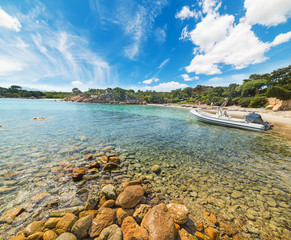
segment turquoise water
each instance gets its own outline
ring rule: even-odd
[[[210,210],[252,238],[261,238],[266,235],[277,238],[290,233],[290,191],[291,183],[290,144],[283,139],[275,138],[269,133],[260,133],[209,125],[198,122],[190,116],[189,110],[152,106],[105,105],[64,102],[49,100],[0,99],[0,124],[3,128],[0,132],[0,212],[21,204],[30,204],[29,198],[42,191],[49,192],[50,198],[57,197],[60,201],[59,206],[72,206],[71,199],[76,197],[77,186],[67,179],[62,182],[53,180],[54,174],[50,169],[66,159],[77,166],[84,164],[85,152],[98,151],[109,145],[114,146],[117,154],[125,156],[121,173],[125,176],[137,177],[145,176],[152,180],[152,188],[159,193],[160,200],[182,199],[193,212],[198,208]],[[41,203],[34,203],[33,207],[29,208],[27,217],[19,221],[2,225],[2,230],[12,234],[12,226],[20,226],[33,218],[33,214],[41,209]],[[162,166],[162,174],[157,176],[151,173],[151,167],[155,164]],[[5,178],[5,174],[22,171],[19,175]],[[243,228],[238,223],[239,219],[246,219]],[[46,120],[32,120],[33,117],[46,117]],[[79,151],[67,151],[74,146]]]

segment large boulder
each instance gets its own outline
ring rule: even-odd
[[[175,223],[180,224],[184,224],[187,220],[189,216],[189,212],[186,206],[182,205],[183,204],[173,203],[169,203],[171,204],[167,204],[167,209],[168,207],[169,212]]]
[[[123,233],[123,239],[125,240],[140,239],[140,227],[136,222],[133,217],[129,216],[123,220],[121,227],[121,229]]]
[[[116,205],[120,206],[123,208],[134,208],[141,200],[144,195],[144,189],[139,185],[133,185],[125,188],[125,189],[122,193],[121,192],[117,198],[116,203]]]
[[[42,232],[44,228],[45,221],[37,221],[30,223],[28,226],[27,225],[23,231],[24,235],[27,236],[31,235],[37,232]]]
[[[116,219],[116,211],[110,208],[100,208],[99,211],[98,215],[93,219],[92,226],[90,232],[90,237],[98,237],[104,228],[105,228],[115,223]]]
[[[103,229],[98,238],[98,240],[122,240],[123,238],[123,234],[120,228],[115,224],[114,224],[110,226],[104,229]]]
[[[141,225],[141,237],[146,240],[150,239],[153,240],[175,240],[177,235],[177,229],[175,228],[174,221],[171,217],[171,216],[165,204],[163,203],[162,203],[150,209],[143,219]]]
[[[82,239],[86,237],[88,234],[89,228],[91,227],[92,221],[93,219],[91,215],[90,215],[83,217],[76,221],[74,225],[72,227],[71,231],[78,239]]]

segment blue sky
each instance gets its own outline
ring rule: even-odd
[[[109,0],[48,0],[44,1],[28,0],[0,0],[0,86],[5,87],[15,84],[26,88],[44,90],[69,91],[76,86],[83,91],[92,88],[122,87],[127,89],[164,91],[198,85],[226,86],[232,83],[240,83],[252,73],[267,73],[278,68],[291,65],[291,0],[285,0],[197,0]]]

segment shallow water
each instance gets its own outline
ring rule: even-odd
[[[0,99],[0,124],[4,130],[0,131],[0,212],[23,203],[28,210],[11,224],[2,224],[0,230],[13,235],[19,226],[40,216],[44,202],[31,202],[30,198],[37,193],[45,191],[50,194],[48,200],[59,199],[59,207],[73,206],[81,203],[83,199],[75,194],[80,187],[71,181],[69,175],[57,180],[52,179],[58,174],[50,170],[66,159],[78,166],[84,165],[84,157],[88,151],[101,151],[105,146],[112,145],[116,154],[123,156],[123,161],[120,173],[102,177],[97,181],[107,180],[118,181],[120,174],[124,178],[134,178],[141,177],[152,179],[150,185],[158,194],[161,201],[180,199],[192,210],[193,217],[198,219],[204,209],[212,212],[252,238],[266,239],[270,236],[279,239],[290,234],[291,221],[290,210],[291,185],[290,142],[279,138],[275,138],[269,133],[259,133],[210,125],[198,122],[191,117],[188,110],[151,106],[106,105],[63,102],[48,100]],[[152,174],[151,167],[155,164],[161,165],[162,171],[160,175]],[[33,117],[48,117],[44,120],[32,120]],[[7,176],[8,173],[20,172],[14,176]]]

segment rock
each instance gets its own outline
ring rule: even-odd
[[[151,206],[146,204],[140,204],[136,206],[135,211],[133,215],[134,218],[138,224],[140,224],[143,218],[146,214],[151,208]]]
[[[205,232],[208,236],[210,239],[211,240],[219,240],[217,232],[214,228],[210,227],[207,227],[205,230]]]
[[[123,186],[124,189],[129,186],[138,185],[142,185],[141,180],[142,179],[137,179],[139,180],[135,180],[127,182],[124,183]]]
[[[72,213],[68,213],[59,220],[56,226],[57,229],[60,229],[64,231],[65,232],[69,232],[71,229],[73,225],[74,225],[78,218]]]
[[[96,168],[90,168],[90,170],[89,168],[87,172],[91,174],[91,173],[94,174],[98,172],[98,169]]]
[[[122,240],[123,238],[123,234],[120,228],[115,224],[114,224],[110,226],[104,229],[103,229],[98,238],[98,240]]]
[[[189,212],[186,206],[185,206],[181,204],[175,203],[171,203],[167,205],[169,212],[175,223],[180,224],[184,224],[187,220],[189,216]]]
[[[31,198],[32,201],[39,201],[45,198],[50,195],[48,192],[41,192],[32,197]]]
[[[222,221],[219,223],[220,228],[223,228],[227,234],[229,236],[233,236],[239,232],[230,225]]]
[[[157,174],[159,174],[161,172],[161,168],[157,165],[155,165],[152,167],[152,171]]]
[[[111,156],[109,158],[109,162],[116,163],[116,164],[120,163],[120,158],[119,157]]]
[[[104,186],[101,191],[102,191],[106,198],[107,199],[114,199],[115,201],[116,197],[116,194],[114,186],[111,184],[107,184],[109,185]]]
[[[71,232],[79,239],[83,239],[83,238],[87,237],[90,226],[91,228],[92,220],[93,220],[92,216],[89,215],[84,217],[76,221],[72,228]]]
[[[23,235],[19,235],[8,239],[9,240],[25,240],[25,236]]]
[[[94,210],[96,208],[101,197],[99,193],[99,191],[97,187],[96,186],[92,186],[91,190],[89,194],[85,205],[85,209],[83,210]]]
[[[103,163],[108,163],[109,159],[108,156],[103,156],[99,158]]]
[[[78,207],[74,207],[61,209],[51,211],[49,214],[50,217],[62,217],[69,213],[74,213],[72,214],[78,215],[82,210],[83,212],[84,208],[83,206],[76,206]]]
[[[79,218],[81,218],[89,215],[93,217],[91,218],[94,219],[98,213],[98,210],[86,210],[88,211],[83,211],[79,213]]]
[[[201,223],[196,225],[195,226],[196,230],[202,232],[204,230],[204,226],[203,223]]]
[[[46,117],[34,117],[31,119],[36,120],[43,120],[48,118]]]
[[[46,231],[43,235],[43,240],[53,240],[57,239],[58,236],[57,235],[53,230],[50,230]]]
[[[117,164],[113,163],[109,163],[105,164],[105,165],[102,170],[103,171],[110,171],[119,169],[119,166]]]
[[[232,198],[237,199],[243,197],[243,193],[239,191],[234,190],[231,195]]]
[[[90,163],[87,167],[90,169],[93,168],[100,168],[101,165],[99,161],[98,162],[94,162]]]
[[[116,216],[118,225],[121,226],[122,223],[124,219],[128,216],[127,212],[122,209],[123,208],[118,208],[116,212]]]
[[[197,237],[198,240],[209,240],[207,238],[203,233],[196,231],[194,235],[196,237]]]
[[[86,160],[94,159],[93,158],[93,154],[90,154],[86,156],[85,159]]]
[[[110,145],[108,146],[107,146],[101,150],[103,151],[101,152],[108,152],[115,149],[115,147]]]
[[[115,223],[116,219],[116,211],[110,208],[100,208],[99,211],[98,215],[93,219],[92,225],[90,233],[90,237],[95,237],[99,236],[103,229]]]
[[[101,208],[103,204],[107,201],[105,196],[102,196],[99,202],[98,207],[99,208]]]
[[[33,234],[28,236],[26,239],[27,240],[43,240],[43,237],[44,233],[42,232],[37,232]]]
[[[214,214],[207,212],[203,212],[204,218],[210,222],[216,225],[218,224],[216,216]]]
[[[73,168],[72,175],[72,177],[74,181],[78,181],[82,180],[83,177],[86,173],[86,168]]]
[[[143,219],[141,225],[141,237],[145,239],[158,240],[175,240],[177,235],[177,230],[175,227],[174,222],[170,215],[166,206],[164,203],[162,203],[150,209]]]
[[[126,240],[139,239],[140,237],[140,227],[136,222],[133,217],[129,216],[123,220],[121,227],[121,229],[123,233],[123,239]]]
[[[45,222],[44,227],[47,228],[52,229],[56,227],[57,224],[60,219],[61,218],[50,218]]]
[[[24,228],[23,232],[25,236],[28,236],[33,234],[37,232],[42,232],[44,228],[44,225],[45,221],[36,221],[29,224],[29,225]]]
[[[107,201],[101,206],[104,207],[111,208],[115,205],[115,201],[112,199]]]
[[[55,240],[77,240],[77,238],[74,234],[67,232],[63,233]]]
[[[123,208],[134,208],[141,200],[144,194],[144,191],[142,187],[138,185],[132,185],[134,186],[129,186],[125,188],[125,189],[122,193],[121,192],[117,198],[116,203],[116,205],[120,206]]]
[[[177,239],[182,240],[194,240],[196,239],[183,228],[182,229],[178,231],[179,238]]]
[[[10,209],[5,212],[1,217],[0,219],[0,223],[2,222],[11,223],[15,218],[16,217],[21,214],[24,210],[24,208],[22,207],[17,207]]]

